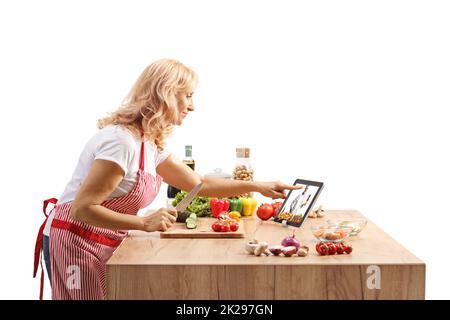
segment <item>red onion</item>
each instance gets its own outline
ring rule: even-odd
[[[281,243],[282,246],[286,247],[291,246],[295,246],[297,249],[298,250],[301,246],[300,242],[295,238],[295,235],[291,235],[293,236],[288,236],[283,239]]]

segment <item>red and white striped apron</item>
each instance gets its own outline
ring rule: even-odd
[[[128,231],[117,231],[93,226],[70,218],[71,202],[62,204],[57,204],[55,208],[55,215],[51,225],[50,240],[52,299],[106,299],[105,269],[107,261],[126,236]],[[102,202],[102,206],[122,214],[136,215],[139,210],[149,205],[154,199],[159,191],[162,179],[159,175],[154,176],[144,171],[145,155],[144,143],[142,141],[140,155],[140,165],[138,173],[138,179],[133,189],[126,195]],[[37,253],[40,245],[36,243],[34,275],[37,269],[38,260],[41,255]],[[38,238],[42,247],[42,226]],[[41,278],[41,299],[43,282]]]

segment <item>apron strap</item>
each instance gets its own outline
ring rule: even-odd
[[[142,133],[141,136],[142,140],[141,144],[140,157],[140,163],[139,170],[140,170],[144,171],[145,167],[145,154],[144,137],[144,133]]]
[[[43,231],[45,227],[48,217],[47,211],[47,207],[49,203],[56,205],[58,200],[55,198],[51,198],[43,201],[43,211],[45,218],[44,222],[42,224],[39,229],[36,241],[35,248],[34,257],[34,261],[33,278],[37,277],[36,276],[39,264],[41,265],[41,269],[40,290],[40,301],[43,297],[44,279],[44,273],[42,263],[43,238]]]
[[[71,222],[60,220],[55,218],[52,222],[52,228],[54,228],[66,230],[81,237],[82,238],[93,241],[100,244],[112,247],[116,247],[121,244],[122,240],[110,238],[110,237],[88,230]]]

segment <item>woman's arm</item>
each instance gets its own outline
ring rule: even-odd
[[[116,230],[137,230],[154,231],[159,230],[164,231],[176,220],[176,214],[171,210],[162,208],[150,216],[144,217],[118,213],[101,205],[112,192],[116,189],[123,177],[124,173],[120,166],[111,161],[103,160],[95,160],[87,176],[83,182],[72,204],[70,214],[72,219],[90,224],[96,226]]]
[[[203,181],[203,185],[199,194],[200,196],[221,197],[229,197],[251,192],[258,192],[270,198],[285,198],[284,190],[292,190],[300,189],[303,187],[289,185],[279,182],[260,182],[233,180],[209,178],[205,178],[171,155],[157,167],[157,173],[162,176],[165,182],[182,190],[189,191],[196,185]]]

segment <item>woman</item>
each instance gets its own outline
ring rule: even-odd
[[[206,179],[170,155],[164,148],[165,139],[177,125],[181,125],[188,113],[194,111],[192,98],[198,75],[178,61],[163,59],[153,63],[146,68],[137,80],[123,104],[117,111],[99,121],[98,126],[101,130],[91,138],[84,148],[72,178],[59,200],[49,199],[44,205],[44,213],[48,202],[57,203],[41,229],[36,243],[35,262],[35,275],[43,244],[44,257],[51,282],[53,299],[106,299],[105,264],[127,234],[127,230],[166,231],[176,220],[176,210],[162,208],[148,215],[136,216],[138,210],[147,207],[156,197],[162,181],[183,190],[190,190],[199,183],[204,182],[199,195],[204,196],[225,197],[255,191],[272,198],[284,198],[286,189],[296,188],[277,182],[258,182]],[[41,278],[41,299],[42,295],[42,282]]]

